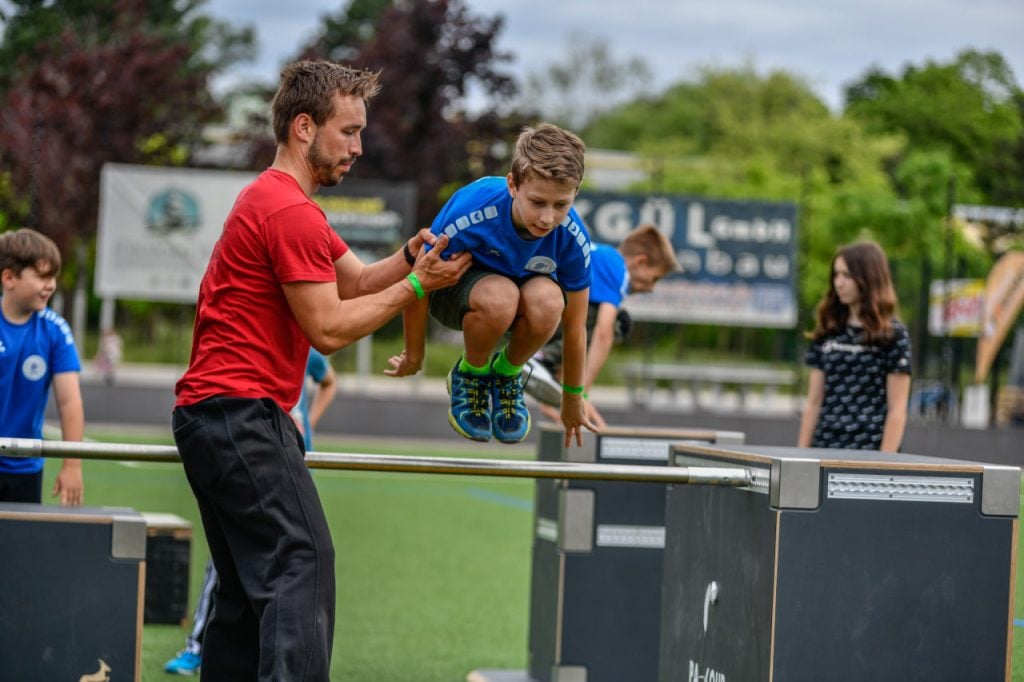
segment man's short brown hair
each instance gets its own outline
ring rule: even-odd
[[[523,181],[535,176],[542,179],[570,184],[577,189],[582,182],[584,170],[585,145],[579,137],[568,131],[548,123],[541,123],[534,127],[525,127],[517,139],[510,169],[513,184],[518,187]]]
[[[0,234],[0,272],[10,269],[16,275],[20,275],[24,269],[30,267],[35,268],[40,275],[45,277],[59,274],[62,264],[60,252],[54,241],[48,237],[30,228],[22,228],[17,230]]]
[[[368,103],[380,91],[379,72],[372,72],[353,68],[325,60],[303,60],[289,65],[282,71],[278,90],[272,102],[273,127],[276,143],[287,144],[291,122],[300,114],[307,113],[316,125],[322,125],[334,114],[333,99],[335,93],[357,97]]]
[[[623,256],[647,255],[648,263],[654,267],[659,267],[664,274],[681,271],[674,248],[668,238],[652,224],[643,224],[633,229],[622,241],[618,247]]]

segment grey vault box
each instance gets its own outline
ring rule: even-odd
[[[664,537],[666,484],[550,479],[537,481],[536,487],[529,629],[529,677],[540,682],[654,682],[657,678]],[[610,428],[586,438],[583,447],[564,447],[564,430],[552,425],[541,428],[537,459],[623,465],[667,466],[673,444],[687,442],[726,444],[743,442],[743,433],[690,429]]]
[[[671,682],[682,679],[790,682],[888,680],[942,682],[1010,680],[1015,553],[1020,491],[1020,469],[965,461],[865,451],[681,444],[674,446],[674,463],[680,466],[747,466],[756,474],[748,488],[669,486],[666,508],[666,537],[659,681]]]
[[[0,564],[0,654],[1,678],[13,680],[76,680],[91,675],[96,679],[139,680],[145,575],[146,525],[141,515],[127,508],[71,508],[46,505],[4,503],[0,505],[0,546],[5,547],[5,558]]]

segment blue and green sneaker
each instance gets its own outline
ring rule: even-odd
[[[513,376],[504,376],[494,372],[492,360],[491,389],[491,424],[494,437],[501,442],[511,444],[520,442],[525,439],[529,432],[531,424],[530,414],[524,402],[523,382],[521,372]]]
[[[489,441],[491,437],[490,397],[491,375],[477,375],[459,370],[460,360],[455,365],[449,373],[447,379],[447,390],[452,399],[448,415],[450,425],[462,436],[472,440],[484,442]]]

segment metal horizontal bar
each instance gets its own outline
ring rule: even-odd
[[[344,453],[309,452],[305,459],[310,468],[366,471],[489,476],[506,477],[646,482],[714,485],[745,487],[751,485],[753,477],[749,469],[738,467],[670,467],[594,464],[562,462],[458,458]],[[66,457],[97,460],[160,462],[181,462],[175,446],[59,441],[13,438],[0,438],[0,455],[18,457]]]

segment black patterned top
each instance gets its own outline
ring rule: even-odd
[[[870,345],[862,342],[862,328],[849,326],[844,332],[812,343],[805,356],[805,364],[824,372],[824,393],[820,412],[811,443],[812,447],[876,450],[880,449],[887,412],[886,382],[889,374],[911,372],[911,343],[906,327],[898,321],[893,320],[893,339],[884,345]]]

